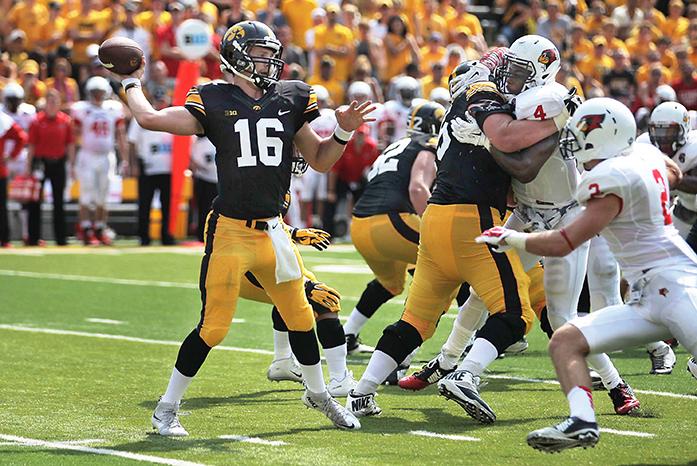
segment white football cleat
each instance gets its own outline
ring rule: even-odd
[[[688,372],[693,376],[693,378],[697,379],[697,360],[693,357],[688,360],[687,367]]]
[[[376,403],[375,400],[376,393],[372,393],[364,395],[355,393],[355,390],[351,390],[347,395],[346,408],[356,416],[358,417],[369,416],[375,416],[381,414],[382,410]]]
[[[269,367],[267,373],[268,380],[273,381],[289,381],[302,383],[302,372],[292,356],[288,358],[274,360]]]
[[[504,350],[504,353],[508,355],[516,355],[520,354],[524,352],[528,349],[529,345],[527,340],[524,335],[523,338],[512,344]]]
[[[307,407],[318,410],[331,420],[336,427],[345,430],[357,430],[362,427],[356,416],[339,403],[327,392],[323,394],[315,394],[306,389],[301,399]]]
[[[598,426],[596,422],[592,422],[584,421],[576,417],[569,417],[559,424],[555,426],[539,429],[528,434],[527,439],[527,444],[538,450],[549,453],[559,452],[567,449],[580,447],[583,448],[593,447],[597,444],[600,435]]]
[[[349,392],[355,388],[358,382],[354,379],[352,371],[346,369],[343,379],[330,379],[327,388],[331,396],[336,397],[343,397],[347,396]]]
[[[179,422],[178,414],[180,403],[170,403],[159,401],[151,419],[153,428],[157,430],[160,436],[188,436],[188,433]]]
[[[479,396],[478,389],[480,378],[465,370],[456,370],[445,377],[438,382],[439,393],[447,399],[452,400],[459,404],[466,412],[471,417],[483,424],[493,423],[496,419],[495,413],[483,399]]]
[[[659,375],[666,375],[671,374],[676,362],[676,357],[671,347],[667,345],[664,354],[659,354],[659,350],[648,352],[652,365],[652,367],[649,373]]]

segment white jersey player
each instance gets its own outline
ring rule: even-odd
[[[409,109],[412,107],[414,99],[418,98],[420,93],[420,84],[416,79],[409,76],[400,76],[394,80],[395,98],[386,102],[382,114],[378,116],[379,137],[378,141],[385,147],[396,141],[406,137]]]
[[[2,111],[9,116],[28,134],[29,128],[36,115],[36,108],[32,105],[28,104],[23,101],[25,95],[24,90],[20,84],[13,82],[9,82],[3,89],[2,94],[3,100]],[[11,176],[26,172],[27,160],[27,150],[25,147],[16,158],[7,161],[7,166]],[[5,150],[6,154],[0,154],[0,156],[10,154],[14,147],[14,141],[9,141],[5,145]]]
[[[653,144],[672,159],[680,168],[684,175],[683,180],[679,186],[670,192],[677,198],[672,212],[674,224],[682,237],[686,238],[692,226],[697,220],[697,175],[691,173],[697,166],[697,131],[690,131],[690,117],[685,107],[678,102],[664,102],[656,107],[651,114],[649,122],[649,131],[639,136],[636,141]]]
[[[578,187],[577,200],[587,208],[566,228],[542,233],[525,234],[502,228],[488,230],[476,240],[496,247],[510,247],[545,256],[564,256],[599,232],[604,237],[630,283],[630,301],[626,304],[612,306],[571,321],[555,332],[550,343],[550,351],[562,389],[567,396],[571,410],[570,417],[558,425],[531,432],[527,439],[529,446],[546,451],[557,451],[569,448],[593,446],[599,437],[585,359],[588,354],[613,351],[673,336],[694,356],[697,351],[697,257],[673,227],[668,204],[668,188],[679,183],[682,175],[676,164],[650,145],[634,142],[637,127],[632,112],[619,102],[608,98],[595,98],[582,104],[565,128],[561,143],[562,152],[576,157],[589,172]]]
[[[375,101],[375,97],[371,87],[369,84],[363,81],[354,81],[348,86],[347,93],[347,101],[351,101],[355,100],[358,104],[362,103],[368,100]],[[380,123],[383,119],[383,116],[385,112],[385,106],[378,102],[374,102],[375,109],[371,114],[376,120],[366,123],[371,130],[370,133],[371,137],[380,144]]]
[[[111,93],[111,88],[107,80],[98,76],[88,79],[85,88],[90,100],[77,102],[72,106],[71,113],[80,133],[80,148],[77,153],[77,177],[80,184],[80,234],[85,244],[110,243],[110,239],[103,233],[106,226],[106,203],[109,185],[110,167],[114,159],[114,148],[118,141],[120,157],[125,157],[127,153],[126,133],[123,107],[120,102],[108,99]]]

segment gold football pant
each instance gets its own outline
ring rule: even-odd
[[[211,211],[208,217],[205,235],[205,254],[201,264],[200,287],[202,304],[201,319],[198,326],[199,335],[208,346],[212,347],[222,342],[227,333],[236,309],[242,282],[248,280],[244,276],[246,272],[251,272],[280,313],[289,330],[305,332],[313,329],[314,321],[312,309],[306,298],[304,287],[304,278],[277,284],[275,277],[276,260],[271,240],[265,232],[247,227],[244,220],[232,219]]]
[[[524,270],[517,254],[513,249],[501,254],[494,252],[485,244],[479,244],[474,241],[484,230],[502,224],[495,209],[473,205],[441,205],[429,204],[422,218],[421,233],[415,276],[412,282],[402,319],[416,328],[424,341],[431,337],[441,316],[448,308],[460,285],[464,282],[469,283],[484,303],[491,314],[507,312],[517,315],[525,322],[527,333],[534,319],[528,292],[530,279]]]
[[[416,262],[421,219],[416,215],[405,213],[394,213],[370,216],[362,218],[353,216],[351,226],[351,237],[354,245],[375,275],[379,283],[393,295],[400,295],[404,289],[407,267]]]

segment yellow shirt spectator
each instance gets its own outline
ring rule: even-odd
[[[654,43],[650,41],[643,42],[642,43],[638,37],[630,37],[626,42],[626,46],[632,59],[637,59],[641,60],[645,59],[650,52],[656,51],[656,47]]]
[[[448,80],[446,74],[437,82],[433,75],[428,75],[421,79],[422,91],[422,95],[428,97],[433,89],[440,87],[448,88]]]
[[[218,21],[218,17],[219,11],[216,5],[206,0],[198,3],[199,11],[207,16],[210,20],[210,24],[214,26]],[[256,9],[252,11],[257,11]]]
[[[144,11],[137,14],[135,20],[136,24],[142,28],[146,30],[151,32],[155,32],[158,27],[162,25],[166,25],[171,23],[171,14],[166,11],[161,12],[158,14],[152,11]]]
[[[315,47],[318,51],[325,47],[350,47],[353,42],[353,34],[349,28],[338,23],[331,26],[327,24],[315,27]],[[346,56],[331,55],[336,63],[334,74],[336,79],[343,82],[348,79],[351,69],[351,52]],[[324,53],[320,53],[322,56]]]
[[[41,29],[47,24],[49,16],[48,9],[44,5],[37,3],[30,7],[24,2],[19,2],[9,10],[7,18],[15,27],[24,31],[26,35],[26,44],[27,50],[32,50],[35,42],[39,37]]]
[[[656,66],[656,63],[646,63],[638,68],[636,72],[636,79],[638,83],[643,83],[648,81],[650,70]],[[659,63],[662,75],[662,82],[667,83],[672,82],[672,72],[667,68]]]
[[[317,85],[321,85],[325,87],[329,93],[331,99],[336,106],[342,105],[344,102],[344,98],[345,90],[343,84],[334,78],[327,80],[322,79],[322,77],[318,75],[314,75],[308,83],[312,86]]]
[[[242,9],[255,12],[258,11],[263,10],[267,8],[268,4],[267,0],[242,0]]]
[[[306,50],[305,36],[306,32],[313,26],[312,21],[311,12],[319,6],[316,0],[284,0],[281,7],[281,11],[285,17],[293,33],[293,43]]]
[[[400,74],[404,73],[406,65],[412,62],[411,50],[408,44],[408,39],[399,35],[388,33],[384,40],[387,56],[387,65],[384,80],[387,81]]]
[[[586,80],[590,79],[594,79],[601,82],[604,75],[614,67],[614,60],[607,55],[606,45],[607,43],[603,37],[596,37],[593,41],[594,45],[594,49],[593,53],[582,60],[577,64],[577,68],[584,76]]]
[[[65,40],[65,36],[67,27],[67,22],[63,17],[58,17],[48,22],[39,32],[37,42],[48,44],[44,48],[46,52],[50,53],[55,52],[57,48],[61,45],[61,42],[55,38],[59,37]]]
[[[101,11],[90,10],[86,15],[81,11],[71,13],[68,18],[68,27],[69,35],[74,33],[73,42],[72,60],[74,64],[88,64],[88,58],[86,50],[88,45],[92,43],[100,43],[103,37],[109,29],[108,17]],[[80,35],[93,36],[93,39],[76,39]]]
[[[461,27],[466,27],[469,31],[469,35],[481,35],[483,31],[480,23],[478,18],[474,15],[469,13],[465,13],[459,16],[457,15],[453,16],[447,21],[448,29],[451,33],[451,40],[452,38],[452,32],[456,30]]]
[[[574,55],[575,55],[577,59],[582,59],[592,54],[594,47],[592,42],[584,37],[581,38],[581,39],[573,43],[572,51]]]
[[[420,48],[420,67],[423,74],[427,74],[430,72],[432,64],[436,62],[442,62],[445,58],[447,50],[444,46],[436,45],[434,51],[434,47],[428,45]]]
[[[433,14],[424,14],[417,17],[416,26],[417,33],[424,41],[434,32],[440,33],[443,37],[447,37],[448,31],[447,23],[444,18],[435,13]]]

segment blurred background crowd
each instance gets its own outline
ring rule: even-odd
[[[252,18],[270,25],[284,47],[284,79],[301,79],[316,87],[323,113],[313,125],[321,135],[333,132],[332,109],[354,99],[379,101],[375,124],[360,129],[347,148],[344,158],[328,176],[310,171],[294,181],[290,224],[322,227],[339,237],[347,235],[351,204],[361,195],[367,169],[383,149],[406,132],[406,115],[413,99],[424,98],[448,104],[447,77],[460,61],[476,59],[493,46],[506,46],[522,35],[534,33],[551,39],[561,52],[562,67],[556,79],[585,97],[611,96],[631,107],[642,129],[652,109],[663,100],[679,100],[688,110],[697,111],[697,3],[674,0],[497,0],[493,2],[462,0],[107,0],[0,0],[0,87],[3,109],[27,134],[26,148],[18,152],[19,139],[4,145],[0,170],[0,178],[12,189],[12,178],[36,171],[37,146],[37,112],[64,112],[70,120],[76,102],[90,99],[85,84],[94,76],[110,77],[97,58],[98,43],[111,36],[125,36],[141,44],[147,63],[146,94],[160,107],[170,105],[177,69],[183,57],[175,42],[176,28],[186,19],[199,18],[210,25],[212,34],[209,54],[199,61],[204,79],[221,79],[218,57],[219,39],[232,24]],[[130,122],[126,106],[115,122],[128,143],[116,144],[113,162],[113,203],[140,202],[141,227],[133,232],[144,245],[150,242],[151,203],[155,189],[168,196],[167,182],[144,184],[148,176],[167,174],[167,163],[159,163],[156,173],[148,172],[147,138]],[[172,236],[199,236],[200,212],[214,193],[211,145],[194,137],[192,153],[190,207],[179,232],[153,231],[166,244],[174,243]],[[40,209],[9,203],[9,232],[2,233],[3,214],[0,210],[0,243],[8,246],[11,237],[35,246],[51,234],[36,231],[36,218],[43,210],[59,210],[58,215],[68,219],[67,233],[55,224],[52,238],[63,245],[77,219],[54,201]],[[49,163],[35,174],[41,180],[50,179],[53,192],[66,192],[62,197],[44,193],[37,204],[52,198],[76,199],[79,188],[72,182],[70,153],[83,143],[78,135],[53,151],[66,159],[64,184],[49,177]],[[119,82],[108,81],[113,91],[104,97],[119,101]],[[125,225],[117,228],[122,235],[130,233]]]

